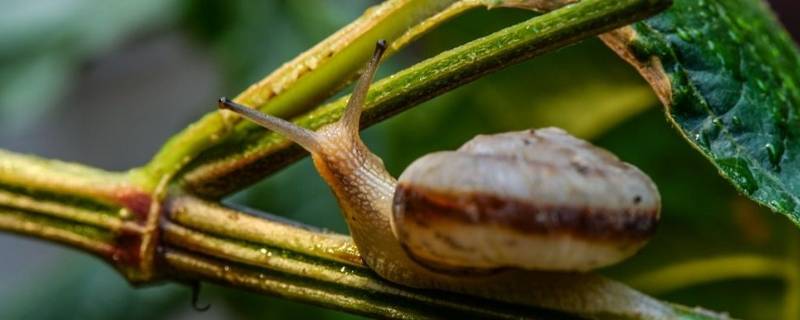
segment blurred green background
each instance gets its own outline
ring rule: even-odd
[[[375,1],[337,1],[315,0],[285,1],[201,1],[155,0],[105,2],[88,0],[1,0],[0,23],[0,148],[89,164],[111,170],[123,170],[145,163],[167,138],[204,113],[213,111],[216,96],[232,96],[359,15]],[[783,217],[750,203],[719,177],[714,168],[669,126],[655,97],[637,74],[595,39],[500,71],[414,108],[363,132],[367,144],[383,158],[391,173],[398,174],[414,159],[431,151],[455,148],[476,134],[556,125],[605,147],[647,172],[659,186],[663,199],[663,221],[654,240],[639,255],[617,266],[600,271],[667,300],[722,311],[743,319],[779,319],[784,307],[784,281],[773,273],[753,271],[753,276],[667,288],[653,287],[646,274],[666,267],[723,257],[750,255],[781,261],[792,258],[800,232]],[[107,265],[86,255],[30,239],[0,233],[0,319],[277,319],[288,318],[349,319],[357,316],[211,285],[205,286],[200,301],[213,304],[209,313],[192,312],[189,288],[172,283],[134,290]],[[227,200],[337,231],[347,232],[333,197],[306,159]],[[380,69],[380,78],[441,51],[533,16],[529,12],[500,9],[491,11],[477,10],[450,22],[387,61]],[[710,272],[724,274],[746,266],[730,263]],[[788,2],[775,4],[787,10],[797,6]]]

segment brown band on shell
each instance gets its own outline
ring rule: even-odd
[[[506,198],[491,194],[469,193],[448,194],[400,183],[397,188],[394,199],[395,214],[402,213],[401,219],[412,219],[423,226],[445,220],[467,224],[490,224],[505,227],[522,233],[544,235],[568,234],[578,238],[612,241],[636,241],[648,239],[655,231],[659,218],[659,207],[630,207],[623,209],[607,209],[578,206],[527,203],[518,199]]]

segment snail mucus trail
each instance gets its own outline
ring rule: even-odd
[[[477,136],[457,150],[428,154],[412,163],[397,180],[387,173],[381,160],[364,145],[359,136],[359,119],[367,91],[386,46],[385,41],[379,41],[374,54],[356,85],[341,119],[314,132],[223,98],[219,99],[219,107],[241,115],[296,142],[311,153],[315,167],[336,196],[354,240],[367,265],[386,280],[413,287],[447,290],[511,302],[564,309],[565,297],[554,294],[558,289],[606,280],[588,274],[573,281],[565,271],[584,271],[612,264],[629,257],[642,247],[653,232],[660,216],[660,196],[653,182],[641,171],[610,153],[557,128],[548,128]],[[580,301],[581,308],[588,312],[608,307],[609,301]],[[638,295],[623,287],[615,289],[630,295]]]

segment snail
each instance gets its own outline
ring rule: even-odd
[[[354,241],[367,265],[386,280],[411,287],[445,290],[512,302],[557,308],[576,308],[557,287],[584,286],[606,281],[596,276],[571,278],[569,272],[581,272],[613,264],[630,256],[643,246],[654,231],[660,215],[660,198],[657,188],[647,175],[608,152],[556,128],[548,128],[477,136],[455,151],[434,152],[416,160],[396,180],[387,172],[380,158],[369,151],[359,137],[359,120],[366,93],[386,46],[385,41],[380,41],[358,82],[341,119],[316,131],[312,131],[223,98],[219,100],[219,108],[230,110],[286,137],[310,152],[316,169],[333,191],[341,208]],[[589,313],[602,309],[607,301],[578,301],[582,310]]]

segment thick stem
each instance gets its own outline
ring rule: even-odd
[[[117,202],[117,197],[131,187],[128,183],[127,175],[118,173],[104,171],[76,164],[15,153],[0,149],[0,189],[7,189],[22,190],[28,193],[38,193],[36,198],[41,199],[41,194],[46,193],[64,198],[68,197],[84,199],[102,204],[113,204]]]
[[[236,238],[253,243],[255,245],[282,248],[310,256],[324,258],[353,266],[360,267],[364,266],[357,249],[353,243],[351,238],[343,235],[327,232],[311,227],[302,225],[272,216],[256,216],[221,206],[189,196],[181,196],[171,199],[168,205],[168,217],[175,222],[199,231],[224,237]]]
[[[37,215],[33,213],[4,208],[0,207],[0,230],[31,236],[51,241],[55,243],[71,246],[81,250],[103,257],[110,257],[113,253],[115,249],[113,243],[111,234],[101,229],[57,219]]]
[[[379,294],[368,290],[353,290],[334,285],[329,285],[280,273],[238,265],[177,249],[167,248],[164,252],[164,264],[179,277],[186,277],[194,279],[203,279],[221,284],[273,295],[373,317],[392,319],[432,319],[455,318],[516,319],[569,319],[574,318],[567,315],[541,310],[533,312],[514,308],[509,306],[493,308],[485,305],[478,307],[468,305],[469,298],[456,308],[450,308],[421,304],[417,301]],[[331,272],[338,272],[331,267]],[[348,278],[347,274],[341,277]]]
[[[543,319],[568,317],[563,314],[534,308],[516,306],[446,293],[411,289],[386,282],[364,266],[349,237],[320,231],[256,213],[250,214],[226,208],[182,194],[174,188],[164,201],[159,241],[162,250],[156,250],[156,272],[159,276],[181,281],[190,280],[206,280],[373,316],[397,318],[416,318],[443,317],[456,315],[492,318],[530,318]],[[15,202],[0,203],[0,229],[41,238],[72,246],[100,257],[119,268],[122,273],[132,281],[157,280],[153,278],[141,278],[137,264],[128,262],[126,255],[141,250],[140,242],[128,242],[124,236],[128,235],[139,241],[146,230],[140,230],[136,233],[124,227],[118,232],[106,225],[98,226],[83,223],[83,215],[55,214],[48,211],[75,210],[65,206],[46,207],[45,214],[35,211],[38,207],[14,209]],[[593,286],[599,300],[609,293]]]
[[[169,217],[183,217],[182,221],[166,221],[162,223],[166,265],[177,276],[190,276],[195,280],[207,280],[293,298],[373,316],[399,318],[413,318],[460,314],[483,318],[549,318],[554,315],[560,318],[566,315],[534,308],[516,306],[448,293],[408,288],[387,282],[362,264],[342,258],[340,250],[343,236],[327,233],[317,233],[312,237],[301,237],[291,242],[292,250],[282,247],[278,236],[286,231],[313,234],[308,228],[274,219],[262,219],[186,196],[177,196],[171,201]],[[587,287],[574,286],[574,294],[593,299],[613,299],[613,288],[622,285],[610,280],[603,280],[608,288],[598,287],[597,282],[587,281]],[[216,224],[248,224],[260,220],[258,228],[269,236],[256,237],[257,241],[248,240],[226,228],[212,228]],[[672,308],[675,313],[685,314],[690,318],[717,317],[702,311],[664,304],[665,308]],[[194,216],[197,211],[204,218],[199,220],[185,219]],[[630,314],[630,310],[617,310],[618,315]],[[349,292],[348,298],[357,300],[342,299],[341,292]],[[269,230],[278,230],[279,234],[271,234]],[[203,223],[206,218],[214,223]],[[592,316],[615,316],[605,314]],[[264,242],[266,237],[274,238]],[[571,277],[584,277],[576,274]]]
[[[31,235],[48,240],[73,246],[100,256],[122,271],[130,281],[151,281],[155,276],[149,252],[156,246],[153,239],[157,234],[157,227],[146,228],[146,221],[156,215],[150,213],[153,202],[151,196],[132,182],[128,174],[108,172],[75,164],[23,155],[0,150],[0,229]]]
[[[420,306],[423,310],[431,306],[442,309],[448,309],[472,314],[476,316],[496,318],[539,314],[544,312],[522,308],[514,308],[496,303],[474,305],[464,302],[471,299],[463,297],[456,299],[418,290],[412,290],[392,284],[380,278],[364,266],[354,266],[329,260],[310,259],[295,252],[242,242],[236,242],[199,232],[168,222],[164,224],[165,244],[193,252],[201,252],[205,255],[215,257],[221,263],[226,263],[229,269],[238,264],[238,271],[247,268],[262,275],[267,274],[273,275],[277,273],[306,280],[311,280],[337,287],[341,290],[348,290],[362,292],[364,296],[381,295],[391,297],[394,301],[401,299]],[[320,244],[308,243],[308,247],[321,248]],[[371,303],[382,303],[380,298]],[[394,306],[403,305],[395,302]],[[329,258],[337,258],[332,254]]]

